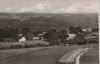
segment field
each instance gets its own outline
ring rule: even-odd
[[[12,46],[18,46],[16,45],[20,46],[20,45],[22,46],[18,48],[25,48],[23,47],[27,46],[26,49],[29,45],[30,47],[34,47],[38,46],[36,47],[41,46],[48,46],[50,44],[48,42],[40,40],[34,40],[30,41],[20,42],[0,42],[0,48],[3,49],[1,48],[8,49]]]

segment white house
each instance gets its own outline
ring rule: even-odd
[[[87,32],[87,29],[83,29],[83,32]]]
[[[21,37],[19,40],[19,42],[27,41],[26,40],[26,38],[25,37]]]
[[[74,34],[68,34],[69,36],[67,39],[69,40],[75,38],[77,36]]]

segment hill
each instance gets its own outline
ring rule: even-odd
[[[46,30],[54,28],[59,30],[62,29],[66,29],[70,26],[82,26],[80,27],[85,28],[92,27],[90,28],[98,27],[98,14],[96,13],[87,13],[73,14],[61,14],[47,13],[34,13],[28,12],[30,13],[0,13],[0,27],[7,27],[5,26],[10,25],[8,26],[12,28],[21,27],[28,27],[32,29],[33,30]]]

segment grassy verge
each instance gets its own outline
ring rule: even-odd
[[[92,43],[93,48],[88,51],[87,53],[83,54],[83,55],[80,59],[80,64],[99,64],[99,47],[97,43],[97,45],[95,44],[93,45]]]

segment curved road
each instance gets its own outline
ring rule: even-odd
[[[58,61],[61,56],[75,49],[79,48],[79,46],[57,46],[59,47],[55,47],[43,49],[35,51],[31,51],[27,53],[21,54],[8,59],[9,60],[3,61],[3,63],[0,63],[1,64],[58,64],[56,62]]]

